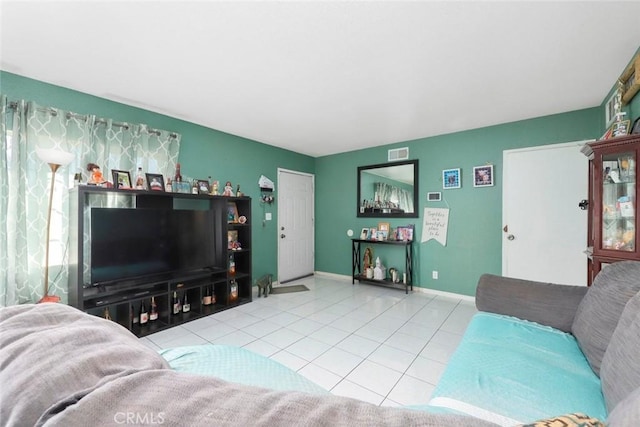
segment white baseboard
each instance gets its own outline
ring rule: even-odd
[[[415,292],[417,292],[452,298],[460,299],[466,301],[475,303],[475,297],[461,294],[421,287],[414,285],[413,290]],[[347,275],[343,275],[332,273],[327,272],[315,271],[314,274],[320,276],[328,277],[336,280],[345,281],[351,281],[352,277]]]

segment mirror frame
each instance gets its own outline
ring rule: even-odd
[[[357,168],[357,205],[356,209],[357,213],[357,217],[392,218],[419,218],[419,207],[418,203],[419,199],[419,187],[418,183],[419,173],[419,162],[416,158],[415,160],[400,161],[394,162],[389,162],[375,165],[361,166]],[[404,165],[413,165],[413,175],[414,189],[413,194],[414,208],[414,212],[410,213],[386,213],[360,212],[361,196],[361,173],[367,170],[397,166],[401,166]]]

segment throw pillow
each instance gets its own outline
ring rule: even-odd
[[[606,427],[606,425],[601,421],[597,419],[581,413],[574,413],[555,417],[537,421],[533,423],[520,426],[521,427]]]
[[[628,427],[637,426],[640,419],[640,388],[638,388],[627,397],[623,401],[619,403],[609,415],[607,419],[608,427]]]
[[[605,267],[597,276],[578,307],[572,326],[572,331],[578,342],[590,365],[596,374],[600,376],[600,367],[606,350],[625,305],[640,289],[640,261],[621,261]]]
[[[602,388],[608,411],[611,412],[616,406],[636,389],[640,388],[640,365],[639,361],[640,337],[640,291],[627,303],[618,323],[602,361],[601,372]]]

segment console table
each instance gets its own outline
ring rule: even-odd
[[[407,295],[409,288],[413,291],[413,269],[412,265],[413,255],[413,241],[395,241],[388,240],[384,241],[355,239],[352,239],[352,284],[355,284],[355,280],[361,282],[403,289]],[[405,248],[405,264],[406,282],[395,283],[391,280],[377,280],[367,278],[364,271],[361,271],[361,244],[364,243],[374,245],[390,245]]]

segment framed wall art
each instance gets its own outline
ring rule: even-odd
[[[493,165],[485,165],[483,166],[477,166],[473,168],[474,183],[474,187],[488,187],[494,185],[494,173]]]
[[[455,169],[446,169],[442,171],[443,185],[443,189],[454,189],[461,188],[461,171],[459,167]]]

